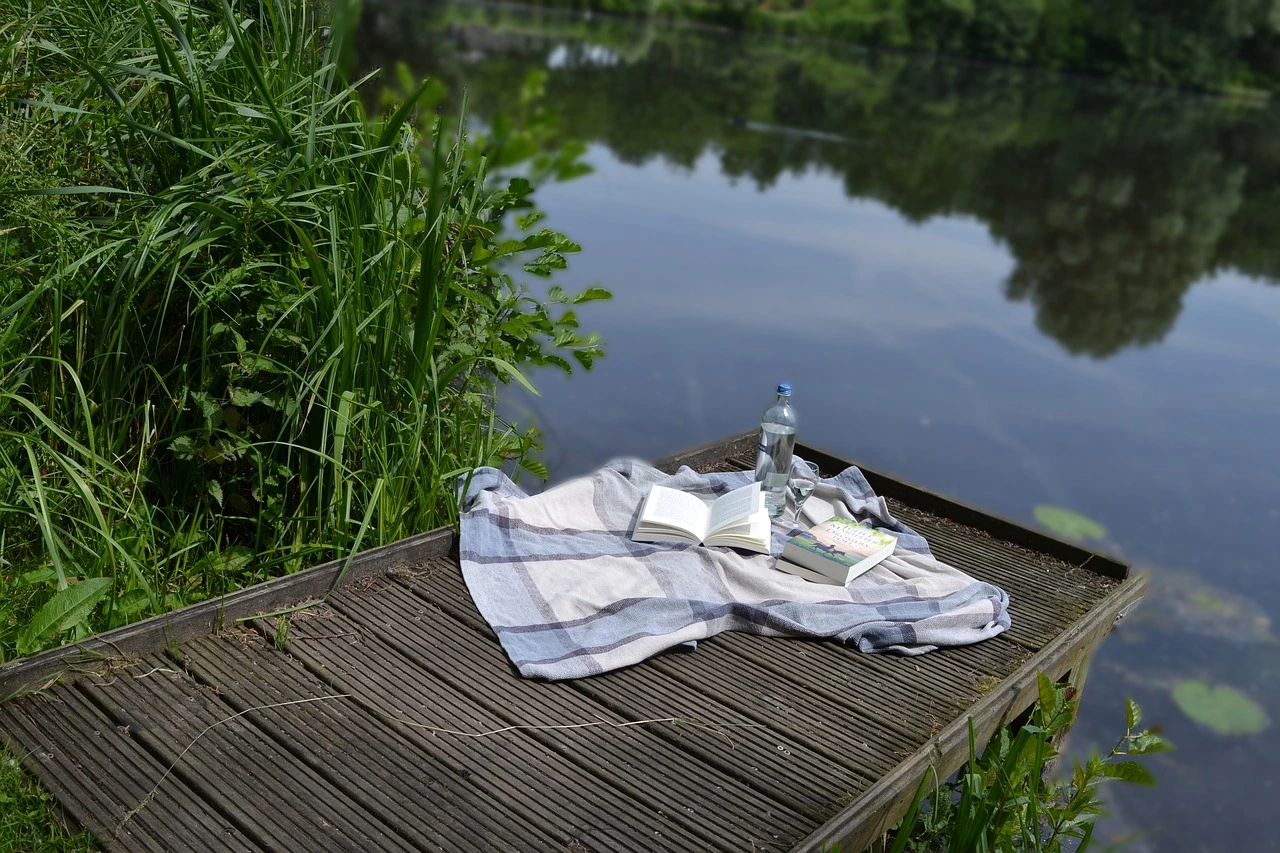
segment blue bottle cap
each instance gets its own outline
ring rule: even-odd
[[[777,394],[784,396],[790,396],[792,392],[791,386],[786,383],[782,383],[777,386]]]

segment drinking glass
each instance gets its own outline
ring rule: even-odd
[[[791,472],[787,484],[787,491],[794,504],[794,520],[799,525],[801,508],[807,498],[811,495],[820,479],[820,475],[817,465],[797,458],[793,463]]]

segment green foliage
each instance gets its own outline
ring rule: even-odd
[[[61,589],[46,602],[19,634],[17,642],[17,654],[24,655],[37,650],[48,635],[83,628],[95,608],[108,594],[112,585],[111,578],[95,577]]]
[[[71,853],[76,850],[85,853],[98,849],[89,833],[72,834],[53,814],[53,797],[41,789],[27,777],[18,760],[7,750],[0,749],[0,850],[28,853]]]
[[[1037,522],[1054,533],[1064,538],[1073,540],[1102,539],[1106,536],[1106,529],[1099,523],[1090,518],[1072,510],[1057,506],[1041,504],[1034,507],[1034,516]]]
[[[290,623],[287,615],[282,614],[276,617],[276,621],[273,642],[274,647],[279,651],[284,652],[288,652],[290,641]]]
[[[1094,754],[1083,764],[1076,762],[1070,777],[1063,781],[1045,781],[1052,762],[1059,758],[1055,742],[1074,721],[1078,702],[1074,689],[1052,683],[1044,674],[1038,673],[1039,698],[1027,723],[1016,730],[1001,728],[979,757],[970,722],[969,761],[953,783],[940,784],[926,773],[906,817],[895,833],[892,851],[1038,851],[1085,850],[1090,843],[1095,819],[1103,811],[1097,789],[1108,779],[1150,785],[1155,781],[1149,770],[1129,756],[1147,755],[1172,748],[1154,729],[1141,729],[1141,709],[1131,700],[1126,701],[1126,732],[1105,756]]]
[[[1213,685],[1194,679],[1179,681],[1173,688],[1172,696],[1176,704],[1190,719],[1219,735],[1227,736],[1259,734],[1270,726],[1270,721],[1266,711],[1255,701],[1235,688],[1225,685]]]
[[[552,276],[579,247],[557,231],[538,228],[530,177],[549,179],[580,174],[579,148],[556,143],[532,81],[523,112],[504,125],[505,150],[470,139],[464,126],[434,116],[443,91],[437,82],[404,85],[405,95],[373,116],[365,108],[371,76],[349,84],[339,62],[349,42],[352,9],[336,3],[325,40],[311,3],[137,1],[102,10],[96,2],[0,2],[0,94],[0,156],[7,164],[0,190],[17,200],[0,218],[0,562],[7,599],[0,609],[0,658],[202,599],[368,545],[383,544],[456,519],[458,478],[478,465],[518,465],[537,444],[536,432],[516,429],[496,417],[494,395],[531,366],[588,367],[604,353],[598,337],[580,332],[576,304],[609,296],[601,289],[534,299],[518,276]],[[520,237],[505,236],[518,215]]]
[[[831,43],[791,41],[612,20],[591,20],[509,7],[451,4],[428,26],[416,17],[393,29],[407,41],[380,40],[377,48],[407,56],[430,56],[430,70],[449,80],[465,80],[477,116],[516,113],[522,79],[529,68],[540,68],[563,135],[608,147],[623,162],[662,161],[689,168],[710,155],[728,177],[768,188],[785,175],[817,169],[839,177],[849,197],[879,201],[915,223],[938,217],[972,217],[1014,258],[1004,295],[1034,309],[1037,327],[1071,353],[1099,359],[1159,341],[1173,328],[1192,285],[1228,269],[1272,284],[1280,280],[1276,209],[1280,206],[1280,162],[1273,145],[1280,113],[1225,99],[1191,98],[1182,93],[917,56],[858,52]],[[468,61],[470,44],[501,43],[484,62]]]
[[[1242,3],[1237,0],[1219,0],[1171,10],[1146,0],[808,0],[619,0],[540,0],[541,5],[589,9],[619,14],[681,18],[724,26],[842,39],[881,47],[933,51],[978,58],[1114,76],[1129,80],[1223,91],[1252,87],[1275,91],[1280,87],[1280,13],[1272,0]]]

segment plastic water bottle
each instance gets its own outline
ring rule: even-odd
[[[762,482],[766,506],[771,518],[779,516],[785,510],[787,481],[790,473],[795,440],[797,421],[795,409],[790,403],[791,387],[786,383],[778,385],[776,401],[764,411],[761,420],[754,480]]]

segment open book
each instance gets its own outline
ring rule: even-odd
[[[870,569],[893,553],[897,541],[895,536],[872,528],[849,518],[834,517],[788,539],[775,567],[815,582],[844,585]]]
[[[674,541],[716,546],[721,545],[766,553],[770,551],[771,523],[765,507],[760,483],[756,482],[723,495],[709,505],[694,495],[661,486],[653,486],[644,502],[632,537],[635,541],[650,542]]]

